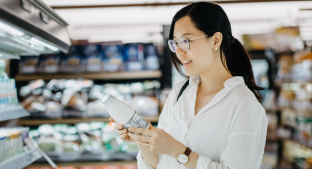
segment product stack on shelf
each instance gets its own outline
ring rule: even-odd
[[[312,106],[311,102],[312,96],[312,85],[311,81],[312,77],[312,70],[311,72],[312,64],[312,51],[309,47],[304,50],[292,53],[281,54],[279,58],[278,66],[278,77],[276,80],[276,85],[281,89],[277,99],[277,103],[281,114],[281,124],[277,134],[284,140],[290,140],[285,145],[285,158],[289,161],[294,161],[299,166],[311,166],[311,160],[308,159],[312,157],[312,115],[311,117]],[[296,144],[295,149],[293,144]]]
[[[32,128],[29,133],[29,137],[33,139],[37,143],[39,148],[47,154],[54,162],[89,161],[103,161],[126,160],[135,160],[137,154],[139,150],[135,143],[131,142],[125,142],[121,140],[117,132],[115,131],[112,123],[94,122],[89,123],[79,123],[74,125],[60,124],[50,125],[46,124],[42,125],[37,128],[33,127]],[[39,161],[44,161],[44,159],[40,159]]]
[[[50,55],[32,56],[22,57],[20,64],[20,72],[21,74],[64,73],[70,73],[74,74],[81,73],[117,72],[140,71],[146,70],[153,71],[159,69],[159,62],[157,48],[152,44],[144,44],[138,43],[132,44],[110,43],[99,43],[95,44],[91,44],[81,45],[72,46],[68,54],[63,53]]]
[[[21,105],[19,105],[19,104],[17,96],[17,91],[15,83],[15,79],[9,78],[8,77],[6,72],[5,71],[6,67],[5,62],[6,61],[0,60],[0,109],[1,107],[0,116],[0,120],[3,121],[9,119],[16,118],[29,115],[25,110],[24,111]]]
[[[98,117],[110,117],[104,105],[91,93],[99,93],[110,94],[119,99],[127,103],[137,111],[141,116],[158,116],[159,112],[159,108],[158,93],[160,85],[158,81],[149,81],[118,84],[109,83],[103,84],[96,84],[91,80],[80,80],[66,79],[58,80],[54,79],[46,83],[42,80],[31,81],[28,85],[22,86],[19,93],[21,98],[21,103],[27,111],[32,115],[26,118],[44,118],[48,119],[63,118],[75,118]]]
[[[160,89],[160,79],[162,75],[159,63],[158,49],[152,44],[135,43],[131,44],[114,43],[81,44],[72,46],[68,54],[63,53],[46,55],[21,57],[19,64],[19,73],[16,77],[19,88],[18,94],[21,104],[31,115],[19,120],[19,125],[30,127],[29,135],[43,152],[44,152],[60,167],[66,163],[76,169],[88,168],[92,169],[113,168],[120,169],[137,168],[135,161],[139,149],[135,143],[128,143],[121,140],[117,132],[109,121],[109,115],[104,104],[93,93],[109,94],[129,105],[140,115],[157,126],[158,119],[167,95],[162,93]],[[33,168],[44,164],[46,159],[42,158],[28,167]],[[91,162],[97,166],[87,166]]]
[[[273,66],[272,74],[273,78],[275,96],[275,104],[272,113],[268,113],[268,119],[269,123],[267,139],[271,140],[270,130],[275,132],[275,138],[272,134],[276,141],[267,141],[266,148],[270,149],[267,155],[272,157],[272,150],[275,150],[275,159],[278,160],[273,162],[280,168],[284,169],[301,168],[311,168],[312,148],[312,118],[311,113],[312,109],[312,105],[311,101],[312,97],[312,52],[311,47],[308,42],[304,43],[299,36],[299,31],[298,27],[286,27],[277,29],[275,33],[254,35],[245,36],[245,48],[262,50],[269,47],[273,49],[275,53],[273,57],[269,57],[267,58]],[[274,161],[265,155],[264,157],[269,163]]]

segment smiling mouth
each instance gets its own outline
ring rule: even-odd
[[[190,61],[182,61],[184,67],[188,66],[191,62],[192,64],[192,60],[188,60]]]
[[[192,60],[188,60],[190,61],[184,61],[181,63],[186,64],[192,62]]]

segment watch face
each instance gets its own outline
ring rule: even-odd
[[[184,154],[180,154],[178,157],[179,162],[183,164],[188,162],[188,157]]]

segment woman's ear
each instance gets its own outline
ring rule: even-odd
[[[222,33],[218,32],[216,32],[213,36],[213,40],[214,44],[213,45],[213,49],[217,49],[215,48],[219,49],[220,48],[223,37]]]

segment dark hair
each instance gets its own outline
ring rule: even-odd
[[[173,39],[173,34],[174,30],[175,22],[185,16],[189,16],[197,28],[207,34],[207,38],[213,36],[216,32],[220,32],[223,36],[223,39],[220,48],[220,54],[222,63],[225,68],[230,72],[232,76],[243,76],[245,82],[248,87],[255,95],[257,99],[261,99],[262,97],[258,90],[264,90],[264,88],[257,86],[255,82],[249,55],[242,45],[237,39],[232,36],[231,26],[228,18],[226,14],[222,8],[218,5],[213,3],[205,2],[196,2],[188,5],[179,10],[174,16],[172,21],[169,35],[169,39]],[[181,69],[182,62],[177,58],[176,54],[170,51],[170,53],[173,63],[178,71],[182,76],[187,77],[183,73]]]

